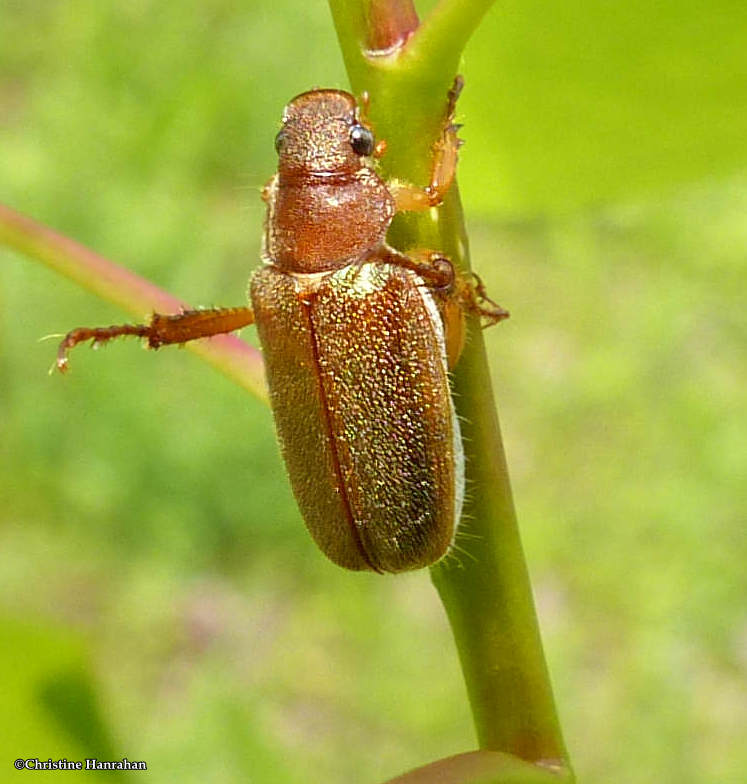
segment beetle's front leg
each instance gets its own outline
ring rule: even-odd
[[[459,148],[463,142],[456,135],[461,126],[454,123],[456,103],[464,84],[463,78],[458,74],[448,94],[448,100],[441,135],[434,145],[430,181],[424,188],[395,180],[388,183],[388,188],[394,197],[397,211],[422,211],[441,204],[453,181],[456,171]]]
[[[149,348],[156,349],[164,345],[185,343],[192,340],[233,332],[254,322],[254,315],[252,309],[245,307],[186,310],[176,314],[166,315],[154,313],[148,324],[129,324],[94,328],[80,327],[69,332],[59,345],[56,364],[59,371],[64,372],[68,369],[68,355],[70,350],[80,343],[90,340],[94,346],[106,343],[113,339],[123,336],[134,336],[147,339]]]

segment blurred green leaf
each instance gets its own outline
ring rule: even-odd
[[[122,754],[116,752],[106,720],[102,714],[91,672],[88,654],[84,640],[76,633],[37,619],[35,623],[2,618],[0,622],[0,692],[3,696],[3,726],[0,735],[0,757],[7,770],[11,770],[12,761],[19,757],[25,759],[82,761],[86,758],[105,760],[121,759]],[[125,775],[118,771],[106,771],[106,776],[119,780]],[[52,771],[54,776],[71,775],[70,771]],[[101,774],[89,770],[85,775],[97,779]]]
[[[747,6],[740,0],[675,0],[616,2],[581,0],[507,0],[493,7],[467,48],[464,66],[468,84],[460,107],[468,143],[463,151],[460,177],[468,207],[514,214],[539,213],[623,198],[705,177],[726,175],[747,165]]]

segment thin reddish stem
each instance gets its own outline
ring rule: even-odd
[[[164,313],[176,313],[189,306],[147,280],[103,257],[77,242],[0,203],[0,242],[24,254],[35,258],[139,318],[153,311]],[[222,335],[187,345],[189,348],[248,390],[263,399],[267,399],[260,352],[234,336]]]

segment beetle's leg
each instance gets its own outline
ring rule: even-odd
[[[384,244],[373,257],[382,262],[396,265],[411,270],[423,278],[428,287],[443,298],[457,302],[462,309],[479,316],[483,327],[491,326],[509,317],[509,313],[488,296],[484,284],[478,275],[472,272],[459,272],[448,258],[437,252],[425,250],[411,250],[406,254]]]
[[[493,325],[504,319],[509,317],[509,313],[487,296],[483,283],[475,273],[465,273],[454,269],[454,278],[451,286],[445,291],[434,291],[434,298],[437,302],[443,323],[446,355],[449,369],[453,369],[457,364],[467,340],[467,326],[465,315],[472,314],[478,317],[483,328]]]
[[[395,249],[385,245],[375,253],[375,258],[385,263],[393,264],[411,270],[420,276],[432,290],[447,292],[451,290],[455,280],[455,270],[453,264],[448,258],[437,252],[425,250],[408,251],[407,255]]]
[[[397,211],[422,211],[441,204],[455,177],[458,155],[458,150],[463,142],[456,135],[461,126],[454,123],[456,103],[464,84],[463,77],[457,75],[449,91],[446,111],[441,136],[434,145],[430,181],[428,185],[424,188],[394,180],[387,184],[394,197]]]
[[[461,74],[457,74],[451,87],[447,93],[447,97],[446,122],[448,123],[453,121],[455,115],[457,102],[464,87],[464,79]]]
[[[464,142],[456,136],[461,126],[454,123],[457,101],[464,86],[464,78],[460,75],[456,75],[454,82],[447,95],[447,104],[442,135],[435,145],[430,184],[425,188],[431,198],[431,203],[440,204],[451,186],[455,176],[459,149]]]
[[[484,285],[479,276],[472,272],[458,274],[454,286],[454,295],[465,310],[479,316],[484,329],[510,317],[509,312],[503,308],[488,296]]]
[[[153,314],[148,324],[114,326],[95,328],[80,327],[70,331],[60,343],[57,356],[57,368],[62,372],[67,371],[69,351],[80,343],[90,340],[94,346],[105,343],[120,336],[134,336],[147,339],[149,348],[156,349],[163,345],[184,343],[196,339],[232,332],[254,323],[254,315],[252,309],[245,307],[187,310],[171,315]]]

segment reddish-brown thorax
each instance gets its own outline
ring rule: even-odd
[[[265,257],[281,270],[298,273],[329,272],[369,256],[381,246],[395,212],[395,202],[385,184],[367,163],[367,156],[356,154],[351,143],[351,131],[366,127],[358,116],[356,101],[349,93],[337,90],[314,90],[298,96],[285,109],[282,128],[276,142],[279,156],[278,171],[265,190],[268,212],[265,228]]]

